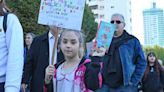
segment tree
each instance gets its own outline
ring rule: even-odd
[[[40,2],[40,0],[6,0],[6,2],[9,7],[9,9],[10,7],[12,11],[13,9],[13,11],[18,17],[19,18],[24,30],[24,32],[30,32],[28,31],[32,32],[31,31],[35,33],[36,34],[42,34],[46,29],[47,31],[47,27],[42,25],[38,25],[37,22],[39,10]]]
[[[20,21],[22,24],[24,31],[24,32],[28,32],[31,31],[35,33],[36,34],[42,34],[46,29],[47,31],[47,27],[42,25],[37,24],[39,10],[40,6],[40,1],[42,0],[6,0],[7,3],[9,7],[10,8],[14,11],[20,20]],[[84,33],[85,37],[86,39],[87,37],[86,41],[90,41],[94,38],[97,31],[96,32],[97,28],[97,24],[96,22],[95,24],[93,12],[92,14],[91,10],[87,4],[84,11],[84,13],[82,27],[83,31],[82,32]]]
[[[82,26],[83,32],[84,33],[86,38],[86,42],[88,42],[92,40],[94,40],[92,39],[96,36],[97,30],[97,25],[98,25],[95,21],[94,15],[91,10],[89,6],[87,5],[85,5],[85,8],[84,13]]]

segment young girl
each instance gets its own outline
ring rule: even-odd
[[[52,86],[51,84],[51,80],[53,77],[53,92],[90,92],[92,91],[88,89],[85,87],[84,80],[84,76],[85,70],[86,68],[84,64],[88,62],[90,62],[90,60],[86,60],[83,58],[82,57],[82,52],[81,52],[83,48],[82,41],[83,43],[82,37],[80,33],[81,32],[70,30],[66,30],[68,31],[63,31],[61,34],[59,42],[60,44],[60,48],[64,55],[65,59],[65,61],[64,62],[60,62],[54,66],[53,65],[49,65],[46,69],[45,76],[45,82],[47,90],[47,91],[52,92],[52,90],[50,90],[48,86]]]
[[[164,78],[163,73],[164,75],[164,71],[160,64],[159,65],[158,60],[154,52],[150,52],[149,54],[148,52],[147,59],[148,63],[147,66],[143,79],[142,83],[143,85],[143,92],[164,92],[164,83],[163,85]]]

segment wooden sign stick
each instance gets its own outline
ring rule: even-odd
[[[53,46],[53,50],[51,60],[51,65],[54,65],[54,57],[57,61],[57,55],[56,54],[58,53],[55,53],[57,48],[58,40],[59,28],[57,26],[57,34],[55,34],[55,41]]]

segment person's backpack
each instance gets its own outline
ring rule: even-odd
[[[95,57],[91,57],[91,62],[90,62],[86,64],[85,63],[86,69],[84,77],[84,81],[86,88],[91,90],[94,91],[102,87],[102,76],[101,71],[103,66],[102,65],[101,57],[93,56]]]
[[[3,24],[3,28],[5,33],[6,33],[7,27],[7,17],[9,13],[5,13],[4,15]]]

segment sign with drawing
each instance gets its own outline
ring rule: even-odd
[[[39,13],[38,22],[39,24],[48,25],[54,25],[58,27],[64,28],[77,30],[81,30],[82,21],[83,17],[83,14],[85,6],[85,0],[41,0],[40,10]]]
[[[101,21],[100,24],[99,28],[97,32],[96,41],[96,47],[100,48],[103,47],[106,49],[108,49],[111,43],[115,29],[116,26],[113,24],[103,21]]]

